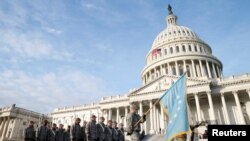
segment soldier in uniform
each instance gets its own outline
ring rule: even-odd
[[[128,135],[131,135],[131,141],[139,141],[140,131],[141,131],[140,127],[140,123],[143,123],[146,119],[146,115],[143,115],[142,119],[139,114],[137,114],[138,109],[136,105],[134,104],[133,103],[130,107],[130,112],[126,118],[127,124],[127,129]],[[137,125],[135,124],[138,123]]]
[[[119,141],[119,134],[118,130],[117,123],[115,120],[112,124],[112,133],[113,141]]]
[[[52,129],[50,124],[48,124],[48,133],[48,135],[47,133],[48,137],[48,141],[55,141],[56,133],[57,126],[54,122],[52,125],[52,127]]]
[[[119,137],[119,141],[125,141],[125,137],[124,132],[123,123],[120,123],[118,126]]]
[[[98,134],[99,141],[105,141],[105,138],[106,128],[104,123],[105,119],[104,117],[100,117],[99,123],[97,124]]]
[[[33,125],[34,125],[34,122],[32,121],[30,121],[29,125],[25,130],[25,141],[35,141],[36,139],[36,133],[35,129]]]
[[[87,121],[86,122],[84,119],[82,128],[84,137],[84,141],[87,141],[86,133],[86,129]]]
[[[64,138],[65,132],[63,128],[65,126],[63,124],[59,124],[59,128],[56,132],[55,139],[55,141],[64,141]]]
[[[104,141],[113,141],[112,132],[112,120],[108,120],[106,130],[106,140]]]
[[[45,120],[43,121],[43,125],[39,127],[38,132],[37,140],[40,141],[47,141],[48,127],[47,129],[48,122],[49,121]]]
[[[71,126],[68,126],[65,132],[64,133],[64,141],[71,141],[70,138],[70,130]]]
[[[100,140],[98,138],[98,133],[96,121],[96,116],[94,115],[91,116],[91,120],[88,124],[87,122],[86,129],[86,131],[87,141],[96,141]]]
[[[82,119],[78,118],[74,121],[76,122],[71,126],[70,133],[70,137],[72,141],[84,141],[84,134],[81,126],[80,125],[81,120]]]

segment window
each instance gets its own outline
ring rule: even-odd
[[[202,53],[202,49],[203,48],[199,47],[200,52]]]
[[[172,74],[175,75],[176,75],[176,70],[174,66],[172,68]]]
[[[182,46],[182,51],[185,52],[186,52],[185,46],[183,44]]]
[[[188,45],[188,48],[190,52],[192,51],[191,46],[192,45]]]
[[[170,50],[170,54],[174,53],[173,52],[173,48],[171,46]]]
[[[167,49],[164,49],[164,52],[166,56],[167,54]]]
[[[193,47],[195,48],[195,52],[197,52],[197,46]]]
[[[176,52],[179,53],[179,48],[180,47],[176,46]]]

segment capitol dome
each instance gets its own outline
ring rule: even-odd
[[[159,33],[153,42],[152,47],[148,53],[146,57],[146,64],[142,72],[141,76],[144,84],[152,81],[163,75],[172,75],[179,76],[186,72],[187,72],[188,77],[193,77],[201,79],[216,79],[222,77],[222,72],[223,66],[220,60],[213,56],[211,47],[209,45],[199,38],[199,36],[189,28],[184,26],[177,25],[177,17],[173,14],[171,6],[169,6],[169,13],[166,18],[167,26],[164,30]]]

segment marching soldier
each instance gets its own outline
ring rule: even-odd
[[[119,139],[119,134],[117,126],[117,122],[115,120],[112,124],[112,131],[113,141],[118,141]]]
[[[48,121],[46,120],[44,120],[43,125],[39,127],[38,131],[38,135],[37,140],[40,141],[47,141],[48,127],[47,129]]]
[[[91,116],[91,120],[86,126],[86,131],[87,141],[96,141],[100,140],[98,138],[98,133],[96,121],[96,116],[94,115]]]
[[[112,120],[109,120],[107,123],[107,125],[106,130],[107,128],[106,133],[106,140],[104,141],[113,141],[112,132]]]
[[[140,123],[143,123],[146,119],[146,115],[143,115],[142,119],[137,113],[138,109],[136,105],[134,104],[133,103],[130,107],[130,112],[126,118],[127,124],[127,129],[128,135],[131,135],[131,141],[139,141],[140,131],[141,131],[140,127]],[[137,123],[139,124],[136,124]]]
[[[123,123],[120,123],[118,126],[119,137],[119,141],[125,141],[124,129],[123,128]]]
[[[84,134],[82,129],[80,125],[81,120],[82,119],[78,118],[74,121],[76,122],[71,126],[70,133],[70,135],[71,141],[84,141]]]
[[[25,141],[35,141],[36,139],[36,132],[33,125],[34,125],[34,122],[32,121],[30,121],[29,128],[28,126],[25,130]]]
[[[100,117],[99,123],[97,124],[98,134],[99,141],[105,141],[105,138],[106,128],[104,123],[105,119],[104,117]]]
[[[48,127],[48,135],[47,133],[48,137],[48,141],[55,141],[56,133],[57,126],[54,122],[52,125],[52,129],[51,126],[49,123],[47,127]]]
[[[65,126],[63,124],[59,124],[59,128],[56,132],[55,139],[55,141],[64,141],[65,132],[63,128]]]
[[[70,130],[71,126],[68,126],[65,132],[64,133],[64,141],[71,141],[70,138]]]

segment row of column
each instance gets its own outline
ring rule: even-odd
[[[188,76],[191,77],[200,77],[217,78],[221,77],[222,74],[220,66],[216,63],[208,61],[209,60],[190,60],[188,64],[186,61],[188,60],[184,60],[180,61],[170,62],[156,67],[152,70],[151,70],[143,76],[144,83],[148,83],[150,81],[155,79],[160,76],[165,74],[172,75],[177,75],[177,76],[181,75],[181,71],[182,69],[182,73],[188,71]],[[205,61],[205,64],[202,62]],[[181,63],[178,62],[183,62]]]
[[[11,121],[10,117],[3,117],[2,119],[1,117],[0,131],[0,139],[2,140],[6,138],[8,138],[8,131],[7,133],[10,123],[10,119]]]
[[[234,98],[237,108],[239,119],[238,124],[246,124],[242,110],[239,99],[237,91],[233,91],[232,93],[234,97]],[[230,121],[227,106],[226,101],[224,95],[224,93],[221,93],[220,95],[223,109],[225,124],[230,124]],[[213,104],[212,95],[211,97],[211,92],[206,92],[208,99],[209,106],[210,110],[210,120],[215,122],[216,121],[214,109]],[[201,115],[201,111],[199,99],[199,95],[198,93],[194,93],[194,95],[196,107],[197,112],[198,122],[201,122],[202,120]],[[247,90],[249,97],[250,99],[250,92],[248,91]]]

